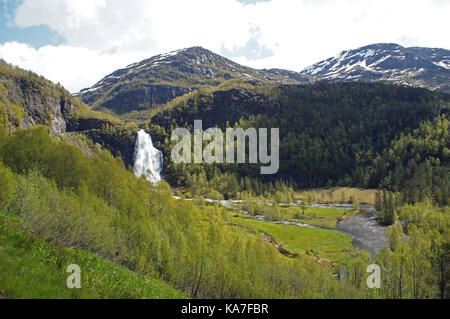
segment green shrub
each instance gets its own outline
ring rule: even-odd
[[[13,175],[10,169],[4,166],[4,165],[1,161],[0,164],[0,208],[7,208],[9,205],[13,197],[14,191],[14,182]]]

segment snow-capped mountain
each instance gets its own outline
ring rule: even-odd
[[[403,85],[416,86],[450,93],[450,50],[416,47],[406,48],[396,44],[383,43],[370,45],[353,50],[344,51],[336,56],[317,63],[299,72],[280,69],[259,70],[241,65],[201,47],[193,47],[158,55],[118,70],[107,76],[94,85],[79,92],[78,96],[86,103],[94,107],[109,109],[118,114],[150,109],[163,105],[174,98],[206,85],[216,86],[227,80],[235,78],[244,79],[255,84],[270,82],[280,84],[298,84],[309,83],[320,80],[337,81],[381,81]]]
[[[302,73],[318,77],[318,78],[333,81],[383,81],[399,84],[417,86],[446,92],[450,92],[450,51],[442,49],[415,47],[406,48],[396,44],[384,43],[365,46],[354,50],[343,51],[336,56],[317,63],[304,69]]]
[[[91,87],[81,91],[77,94],[84,102],[93,106],[108,108],[119,114],[135,110],[149,109],[161,105],[174,98],[182,95],[204,85],[218,85],[227,79],[239,78],[248,80],[256,83],[271,82],[283,84],[292,84],[307,83],[312,81],[312,77],[291,71],[277,69],[267,70],[259,70],[241,65],[203,48],[199,47],[193,47],[158,55],[130,65],[125,68],[118,70],[107,76]]]

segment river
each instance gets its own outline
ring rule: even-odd
[[[375,214],[376,212],[373,206],[361,204],[358,208],[363,212],[352,215],[341,221],[339,221],[336,229],[325,228],[288,220],[272,220],[260,215],[253,216],[246,211],[238,208],[236,205],[242,203],[242,200],[221,200],[205,199],[207,202],[220,204],[228,209],[238,211],[250,217],[261,221],[283,223],[296,226],[314,228],[329,231],[339,232],[347,235],[353,239],[352,244],[356,247],[367,250],[371,255],[373,259],[386,243],[386,233],[387,227],[381,225],[376,221]],[[352,204],[345,204],[314,204],[310,207],[325,208],[329,208],[347,210],[353,208]],[[288,204],[292,206],[298,206],[295,204]],[[174,198],[179,199],[179,197],[174,196]]]

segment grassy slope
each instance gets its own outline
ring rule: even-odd
[[[289,225],[278,223],[260,221],[248,218],[238,217],[233,217],[233,222],[256,230],[265,232],[273,237],[286,249],[292,252],[307,252],[312,250],[322,258],[329,259],[333,261],[340,261],[346,251],[352,249],[352,239],[348,236],[341,233],[330,231]]]
[[[0,212],[0,294],[8,298],[187,298],[188,296],[163,282],[149,277],[143,277],[121,266],[100,258],[93,254],[84,250],[59,247],[52,243],[46,242],[27,232],[20,227],[18,217],[6,212]],[[66,285],[67,278],[70,274],[65,271],[69,264],[78,264],[81,269],[81,289],[69,289]]]

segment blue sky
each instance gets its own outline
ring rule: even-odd
[[[57,32],[52,30],[46,25],[33,26],[24,28],[16,27],[14,21],[14,12],[22,1],[12,0],[4,0],[1,2],[0,15],[0,43],[15,41],[28,44],[37,49],[45,45],[59,45],[65,42],[64,38],[60,36]]]
[[[450,0],[207,0],[0,0],[0,57],[8,62],[33,71],[63,85],[72,92],[91,86],[108,74],[119,68],[154,55],[192,46],[200,46],[227,57],[239,63],[256,68],[282,68],[299,71],[312,64],[335,55],[342,51],[380,42],[392,42],[407,46],[439,47],[450,49],[450,18]]]

